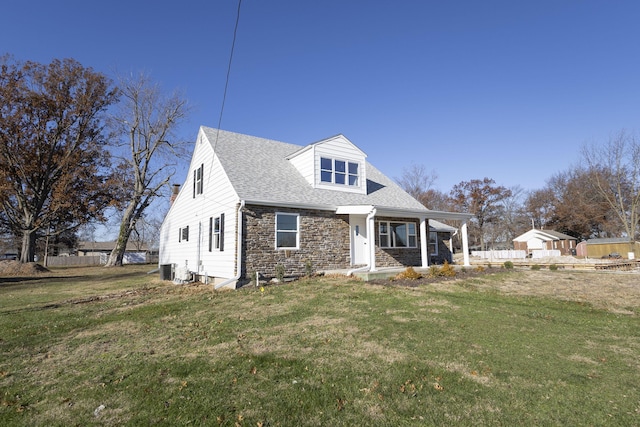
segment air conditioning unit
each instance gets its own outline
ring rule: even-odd
[[[181,282],[188,282],[192,280],[192,274],[189,270],[187,266],[182,266],[184,267],[177,267],[175,270],[175,280]]]

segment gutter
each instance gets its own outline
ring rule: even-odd
[[[214,286],[214,291],[240,279],[241,274],[242,256],[242,247],[243,233],[242,214],[245,205],[245,201],[241,199],[240,204],[238,209],[237,220],[238,233],[237,234],[237,243],[236,266],[237,272],[236,276],[226,280]]]
[[[371,257],[375,256],[375,239],[373,235],[373,227],[370,227],[369,225],[375,216],[377,211],[377,210],[374,206],[367,216],[366,222],[367,230],[367,238],[369,242],[373,243],[373,255],[372,254],[372,249],[368,247],[369,251],[368,263],[365,266],[349,270],[346,275],[351,277],[354,273],[368,271],[371,269],[372,262]]]

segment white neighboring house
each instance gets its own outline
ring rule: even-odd
[[[366,161],[366,154],[341,134],[304,146],[300,146],[201,126],[195,145],[186,181],[175,198],[161,228],[159,262],[161,269],[171,265],[178,279],[192,279],[215,282],[217,287],[236,287],[239,280],[257,274],[274,278],[279,268],[288,276],[302,275],[309,272],[343,269],[374,272],[381,267],[429,266],[429,219],[460,220],[465,264],[469,265],[466,225],[472,215],[464,213],[433,211],[426,208]]]
[[[543,230],[534,228],[513,239],[514,247],[515,250],[522,250],[530,254],[534,251],[541,250],[559,250],[561,255],[576,255],[577,239],[569,235],[551,230]]]

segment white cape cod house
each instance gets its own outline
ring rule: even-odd
[[[466,222],[471,218],[471,214],[434,211],[427,209],[365,160],[367,155],[341,134],[306,146],[300,146],[201,126],[199,131],[186,181],[175,198],[161,228],[159,260],[161,268],[171,265],[178,275],[232,287],[242,280],[257,273],[267,277],[276,277],[276,265],[288,276],[302,275],[309,271],[345,270],[374,271],[383,267],[429,266],[429,218],[462,221],[461,230],[465,265],[469,265]]]

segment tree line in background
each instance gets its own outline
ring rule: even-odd
[[[638,238],[638,226],[640,203],[640,142],[635,135],[623,130],[602,144],[585,145],[580,155],[579,164],[553,175],[542,189],[526,192],[519,186],[505,187],[488,178],[459,182],[447,193],[434,189],[433,185],[437,179],[436,171],[429,171],[422,165],[413,165],[405,170],[398,180],[399,185],[431,210],[470,212],[476,216],[469,222],[469,234],[470,246],[483,250],[511,248],[514,238],[532,228],[553,230],[575,237],[580,241],[596,238],[625,238],[632,242]]]
[[[15,61],[9,56],[0,57],[0,233],[12,237],[20,248],[21,262],[33,262],[37,247],[43,247],[45,255],[50,242],[66,242],[73,247],[79,230],[90,231],[93,223],[106,221],[109,212],[119,218],[118,239],[106,265],[121,265],[129,239],[141,241],[161,220],[145,215],[148,208],[167,186],[178,162],[185,158],[186,143],[177,142],[175,131],[190,110],[185,99],[178,93],[167,95],[144,74],[119,78],[117,86],[106,76],[71,59],[55,60],[48,64]],[[519,186],[505,187],[488,178],[459,182],[447,194],[432,188],[438,176],[421,165],[413,165],[397,180],[401,187],[431,210],[468,212],[474,215],[469,225],[470,246],[486,249],[511,247],[512,239],[532,227],[556,230],[583,240],[596,237],[625,237],[632,241],[637,237],[640,202],[640,144],[635,135],[622,131],[603,144],[584,147],[579,165],[553,175],[542,189],[526,192]]]
[[[12,238],[20,248],[20,262],[34,262],[37,247],[43,247],[45,256],[50,242],[66,241],[72,248],[79,230],[97,222],[105,222],[109,214],[117,214],[120,223],[117,241],[108,261],[108,266],[121,265],[127,244],[131,236],[141,236],[154,218],[145,218],[145,211],[167,186],[176,169],[177,162],[184,157],[185,143],[176,142],[175,130],[189,110],[186,102],[178,92],[168,96],[144,74],[119,78],[117,85],[105,75],[83,66],[73,59],[54,60],[49,64],[17,61],[7,55],[0,58],[0,233]]]

